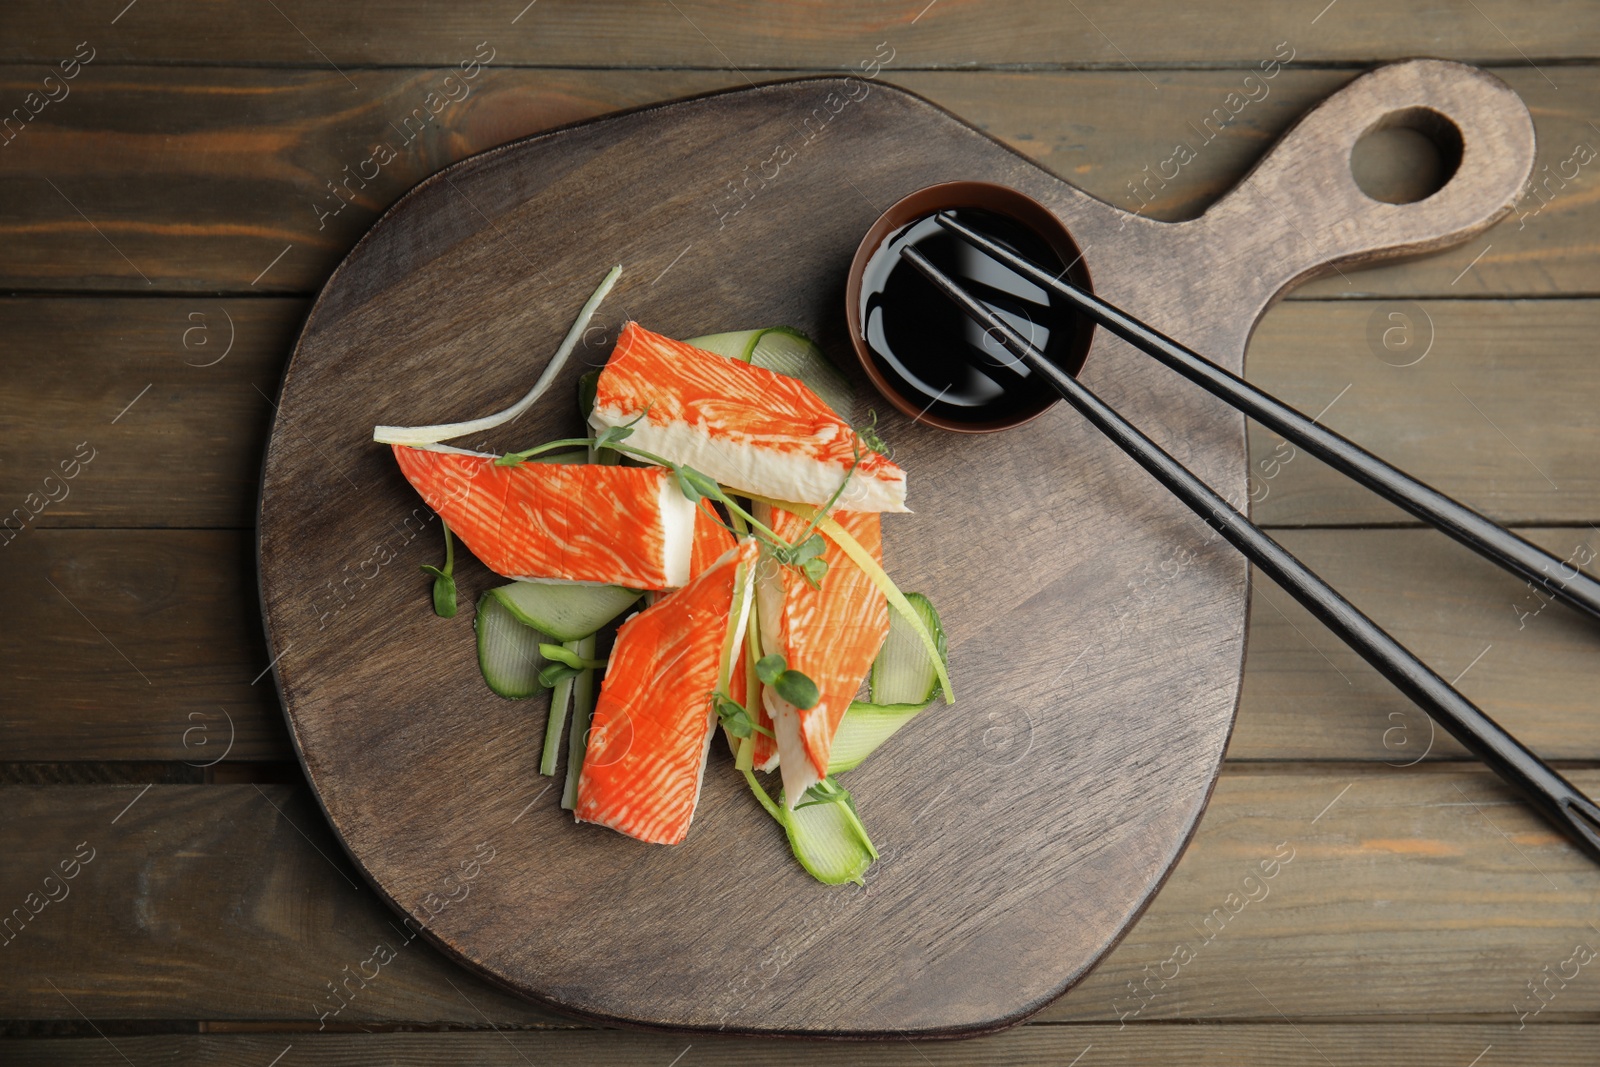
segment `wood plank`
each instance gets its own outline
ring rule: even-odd
[[[649,102],[785,76],[784,72],[532,70],[494,66],[479,72],[464,99],[406,121],[443,83],[444,69],[352,71],[358,92],[333,72],[221,68],[90,66],[71,83],[71,95],[46,109],[0,153],[0,234],[8,244],[0,284],[12,289],[312,292],[380,213],[419,179],[465,156],[554,126]],[[1167,221],[1191,217],[1235,183],[1298,116],[1354,76],[1347,70],[1303,70],[1296,64],[1245,88],[1252,99],[1221,127],[1213,114],[1246,77],[1242,71],[920,72],[886,68],[883,77],[934,100],[1100,198]],[[1600,146],[1587,118],[1600,110],[1600,69],[1563,67],[1558,91],[1533,69],[1500,71],[1531,106],[1541,142],[1537,187],[1519,201],[1516,215],[1475,243],[1435,256],[1313,281],[1296,296],[1596,293],[1600,267],[1600,208],[1594,194],[1594,168],[1573,157],[1579,145]],[[0,99],[22,98],[49,72],[44,67],[0,69]],[[709,220],[723,178],[703,178]],[[1401,144],[1388,145],[1395,168],[1412,159]],[[1172,161],[1179,141],[1195,153],[1181,168]]]
[[[298,300],[221,300],[196,296],[169,299],[0,297],[0,326],[9,342],[8,388],[0,400],[0,422],[9,432],[0,478],[0,546],[36,527],[163,526],[251,527],[271,397],[306,304]],[[1535,525],[1595,522],[1600,473],[1589,461],[1600,387],[1587,367],[1600,301],[1291,302],[1270,309],[1253,339],[1246,363],[1251,380],[1311,414],[1338,400],[1325,416],[1329,426],[1501,522]],[[1410,518],[1308,457],[1291,458],[1272,436],[1251,430],[1257,520],[1271,526],[1402,522]],[[1391,367],[1369,348],[1369,330],[1387,329],[1393,312],[1434,332],[1434,349],[1414,367]],[[61,467],[85,441],[94,456],[72,481],[61,480]],[[236,340],[227,358],[216,361],[230,335]]]
[[[1247,358],[1247,376],[1256,384],[1312,416],[1326,409],[1322,422],[1429,484],[1504,523],[1586,524],[1600,518],[1600,470],[1592,461],[1600,414],[1591,354],[1600,305],[1592,301],[1493,301],[1292,303],[1281,305],[1262,320]],[[1299,457],[1257,426],[1252,428],[1252,492],[1257,520],[1270,525],[1359,524],[1415,520],[1314,459]],[[1390,329],[1414,331],[1415,345],[1392,352],[1381,341]],[[1431,349],[1414,347],[1431,338]]]
[[[1381,768],[1366,772],[1225,773],[1187,856],[1144,916],[1101,968],[1039,1018],[1102,1024],[1179,1020],[1361,1019],[1369,1023],[1427,1016],[1480,1016],[1513,1029],[1538,1005],[1526,986],[1562,969],[1577,944],[1600,949],[1593,923],[1593,865],[1561,841],[1484,771]],[[373,958],[375,945],[388,943],[397,955],[328,1021],[524,1025],[553,1019],[470,977],[418,941],[403,944],[390,913],[354,878],[303,788],[238,786],[156,786],[136,801],[137,787],[12,787],[0,791],[8,808],[0,898],[17,907],[81,841],[97,850],[61,902],[45,906],[7,946],[9,983],[0,1012],[16,1019],[78,1019],[71,1002],[91,1019],[275,1019],[315,1027],[331,1001],[326,987]],[[1600,992],[1587,964],[1562,987],[1552,979],[1520,1039],[1550,1023],[1593,1020]],[[792,930],[750,951],[751,981],[770,981],[761,961],[794,941]],[[494,848],[516,848],[514,829],[485,827]],[[1571,778],[1592,793],[1600,784],[1600,771],[1577,771]],[[895,843],[903,848],[938,848],[930,839]]]
[[[1249,0],[1223,8],[1172,3],[1149,9],[1100,2],[1075,10],[1039,0],[979,4],[973,0],[889,0],[866,10],[842,0],[798,6],[766,5],[754,16],[745,6],[716,0],[692,0],[640,7],[622,0],[547,0],[528,11],[515,4],[461,3],[444,10],[419,0],[389,5],[382,19],[368,19],[313,0],[292,0],[234,11],[177,12],[156,4],[119,16],[120,4],[104,3],[65,19],[48,0],[25,0],[12,6],[2,59],[54,62],[89,36],[109,63],[161,60],[208,64],[285,64],[308,67],[454,63],[488,39],[501,62],[538,65],[808,67],[855,68],[879,40],[891,40],[905,63],[927,66],[1046,64],[1114,66],[1254,64],[1286,38],[1314,59],[1343,61],[1406,57],[1422,52],[1505,61],[1600,56],[1600,25],[1582,0],[1558,0],[1534,8],[1508,0],[1449,1],[1407,12],[1405,32],[1395,31],[1392,7],[1378,0],[1347,0],[1324,14],[1261,0]]]
[[[252,526],[262,452],[279,378],[306,304],[296,300],[219,300],[199,295],[174,299],[0,298],[0,334],[7,338],[7,387],[0,399],[0,424],[6,431],[4,461],[0,468],[0,543],[9,551],[38,528],[54,526]]]
[[[1593,713],[1593,661],[1600,639],[1600,624],[1560,605],[1433,530],[1282,530],[1278,539],[1449,680],[1500,723],[1548,760],[1600,759],[1600,723]],[[1274,584],[1258,575],[1253,583],[1251,625],[1240,711],[1228,753],[1231,759],[1363,759],[1405,764],[1424,758],[1470,758],[1463,748]],[[1562,559],[1584,560],[1600,550],[1600,535],[1590,528],[1520,531]]]
[[[1224,127],[1212,115],[1230,92],[1242,88],[1243,72],[1175,71],[1149,73],[1157,93],[1136,72],[947,72],[891,74],[891,79],[940,103],[1093,194],[1127,210],[1169,221],[1192,218],[1233,185],[1302,113],[1350,79],[1352,71],[1289,68],[1269,81],[1257,80],[1244,87],[1252,97]],[[1341,298],[1373,294],[1397,297],[1595,293],[1600,272],[1600,201],[1597,197],[1600,136],[1588,121],[1600,108],[1600,69],[1564,68],[1557,89],[1531,68],[1495,70],[1527,103],[1535,120],[1540,152],[1532,181],[1509,218],[1474,242],[1413,261],[1345,271],[1295,288],[1290,299]],[[1379,157],[1392,170],[1429,164],[1426,146],[1389,139]]]
[[[601,1063],[682,1064],[686,1067],[741,1067],[749,1063],[893,1067],[986,1064],[1004,1067],[1046,1063],[1067,1064],[1077,1056],[1093,1067],[1140,1067],[1161,1061],[1213,1067],[1306,1067],[1402,1063],[1419,1067],[1462,1067],[1492,1047],[1492,1064],[1552,1067],[1593,1064],[1595,1025],[1517,1025],[1504,1023],[1352,1024],[1277,1023],[1192,1026],[1031,1025],[969,1042],[890,1042],[874,1044],[801,1043],[704,1035],[685,1036],[595,1031],[338,1034],[266,1033],[262,1034],[45,1039],[6,1042],[1,1046],[13,1067],[45,1067],[62,1064],[122,1067],[128,1062],[215,1067],[260,1067],[290,1048],[294,1064],[362,1065],[378,1062],[406,1067],[461,1061],[489,1067],[579,1067]]]
[[[96,531],[31,530],[0,551],[0,582],[8,591],[9,624],[0,632],[0,732],[7,761],[143,759],[181,761],[196,767],[222,760],[293,759],[272,678],[263,674],[268,662],[259,618],[252,533],[231,531]],[[308,592],[308,607],[330,595],[324,590]]]
[[[11,682],[0,694],[0,727],[8,760],[175,760],[201,765],[226,752],[229,762],[292,759],[271,679],[250,684],[267,662],[253,605],[255,593],[250,538],[231,531],[46,530],[35,532],[0,554],[0,584],[16,593],[11,602],[16,625],[0,631],[0,674]],[[1462,690],[1542,755],[1557,760],[1600,760],[1600,730],[1592,713],[1590,667],[1597,636],[1594,625],[1544,600],[1512,578],[1431,530],[1281,530],[1279,539],[1449,678],[1470,665]],[[1265,581],[1255,582],[1240,712],[1227,754],[1231,760],[1367,760],[1406,764],[1426,752],[1429,760],[1466,758],[1463,750],[1283,593]],[[1565,558],[1579,544],[1600,551],[1600,539],[1585,529],[1525,529],[1520,532]],[[336,604],[325,590],[307,600],[320,611]],[[134,662],[154,683],[148,686],[107,641]],[[424,540],[413,551],[422,559],[433,543]],[[66,598],[84,609],[89,622],[75,613]],[[231,718],[234,744],[226,748]]]

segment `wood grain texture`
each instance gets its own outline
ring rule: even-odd
[[[1462,65],[1416,61],[1367,74],[1309,114],[1235,191],[1191,224],[1159,224],[1113,211],[913,97],[859,81],[802,81],[614,119],[483,155],[420,186],[364,240],[317,301],[286,376],[262,491],[261,561],[269,636],[295,742],[334,828],[385,896],[413,913],[426,857],[461,852],[476,827],[527,805],[530,745],[484,762],[478,737],[516,736],[517,711],[485,700],[469,648],[433,657],[439,633],[398,583],[377,581],[331,625],[303,612],[304,589],[330,571],[325,547],[383,528],[411,497],[368,439],[370,424],[433,420],[515,388],[504,355],[553,343],[566,308],[590,285],[595,257],[653,264],[618,287],[615,305],[679,335],[708,304],[753,319],[794,322],[837,351],[837,287],[858,236],[882,207],[919,186],[967,177],[1003,182],[1035,196],[1068,222],[1101,294],[1236,367],[1252,324],[1277,292],[1336,263],[1427,251],[1477,234],[1509,206],[1533,162],[1527,110],[1502,83]],[[1192,573],[1110,643],[1087,616],[1063,628],[1067,610],[1120,593],[1118,572],[1174,554],[1173,534],[1196,523],[1083,426],[1058,416],[974,445],[890,421],[899,457],[922,478],[919,507],[887,552],[890,569],[934,598],[951,620],[953,671],[984,698],[961,719],[1015,732],[1015,747],[963,752],[950,733],[909,735],[894,779],[863,771],[855,790],[892,849],[949,789],[982,793],[982,806],[940,809],[942,849],[896,853],[870,894],[777,990],[705,996],[732,952],[824,898],[790,865],[734,777],[709,773],[698,835],[676,850],[648,850],[604,832],[575,831],[551,804],[526,816],[541,858],[510,860],[483,919],[444,913],[427,920],[431,935],[472,966],[523,993],[583,1014],[661,1026],[807,1034],[969,1033],[1001,1026],[1037,1009],[1091,966],[1160,885],[1204,805],[1231,722],[1243,634],[1243,565],[1210,542],[1182,560]],[[1225,494],[1242,500],[1242,420],[1152,378],[1147,363],[1101,338],[1084,373],[1099,392],[1175,445],[1182,459]],[[1468,138],[1460,176],[1427,201],[1397,207],[1363,197],[1343,162],[1357,136],[1389,112],[1423,103],[1451,117]],[[739,173],[752,143],[799,145],[712,233],[687,171]],[[720,885],[708,848],[725,851],[730,840],[767,860],[747,888],[760,905],[730,916],[693,910]],[[1060,693],[1016,685],[1088,640],[1097,651]],[[994,770],[1035,751],[1083,786],[1047,795],[1013,771]],[[1013,516],[1006,551],[1030,566],[1002,571],[969,532],[995,514]],[[900,968],[906,981],[845,1000],[840,979]],[[513,916],[530,901],[562,901],[557,920],[531,932]],[[974,494],[959,473],[975,462],[1019,473]],[[565,417],[517,429],[532,439],[565,434]],[[1276,225],[1267,208],[1299,199],[1302,221]],[[1043,454],[1072,456],[1071,480],[1037,464]],[[1106,888],[1088,895],[1066,890],[1063,873]],[[610,908],[588,908],[583,885],[605,894]],[[1159,805],[1147,793],[1152,774],[1164,782]],[[1207,270],[1171,270],[1191,257]],[[1009,872],[997,901],[993,872]],[[917,152],[886,153],[893,138]]]
[[[0,425],[7,434],[0,470],[0,552],[9,551],[43,526],[249,526],[252,522],[261,451],[284,358],[305,306],[302,302],[223,301],[197,296],[178,300],[78,300],[63,298],[0,298],[0,331],[6,338],[6,387],[0,395]]]
[[[1198,1067],[1309,1067],[1403,1063],[1420,1067],[1460,1067],[1492,1046],[1495,1064],[1555,1067],[1592,1064],[1592,1027],[1573,1025],[1443,1024],[1377,1025],[1306,1023],[1297,1025],[1227,1024],[1198,1027],[1030,1026],[964,1043],[896,1042],[871,1047],[784,1043],[759,1039],[700,1037],[686,1050],[685,1040],[668,1035],[566,1031],[550,1033],[406,1033],[330,1035],[285,1034],[118,1037],[114,1046],[99,1037],[12,1042],[6,1047],[16,1067],[123,1065],[118,1049],[135,1062],[216,1067],[258,1067],[291,1046],[295,1063],[362,1065],[377,1061],[402,1067],[464,1061],[488,1067],[576,1067],[600,1063],[667,1064],[683,1053],[682,1064],[706,1067],[780,1061],[800,1065],[911,1067],[980,1063],[1002,1067],[1067,1063],[1080,1054],[1086,1064],[1139,1067],[1158,1062],[1177,1062]]]
[[[1137,1028],[1161,1020],[1259,1021],[1360,1019],[1368,1025],[1430,1017],[1476,1017],[1517,1027],[1516,1005],[1530,1008],[1526,983],[1558,969],[1578,942],[1597,948],[1592,867],[1484,770],[1379,768],[1369,771],[1223,773],[1201,829],[1176,873],[1132,931],[1092,975],[1038,1018]],[[62,902],[49,904],[10,943],[0,1010],[10,1019],[79,1019],[48,978],[90,1018],[279,1020],[303,1027],[392,1022],[507,1026],[547,1024],[559,1018],[485,985],[418,939],[366,888],[341,854],[303,787],[155,786],[112,823],[141,790],[136,786],[9,787],[0,792],[8,808],[0,888],[11,908],[83,840],[98,850]],[[777,987],[847,921],[848,911],[808,911],[728,957],[721,982]],[[499,850],[454,909],[480,920],[493,904],[486,889],[531,841],[516,828],[484,824],[483,836]],[[1593,1020],[1600,994],[1587,966],[1527,1026]],[[328,990],[371,959],[379,942],[396,953],[365,986],[352,981],[341,1012]],[[430,867],[436,884],[460,858],[446,852]],[[1600,771],[1574,771],[1570,777],[1588,791],[1600,784]],[[1265,880],[1260,865],[1281,853],[1290,860]],[[1167,962],[1182,943],[1193,958],[1177,966]],[[934,847],[928,838],[907,838],[908,850]]]
[[[292,759],[280,707],[265,672],[269,658],[255,614],[254,536],[244,532],[31,530],[0,551],[0,582],[7,590],[8,623],[0,634],[0,749],[8,761],[167,759],[199,766],[221,760]],[[319,601],[337,603],[325,588]]]
[[[258,625],[239,611],[253,591],[248,538],[229,531],[45,531],[0,554],[0,584],[16,592],[10,606],[18,625],[0,632],[0,673],[11,682],[0,694],[0,745],[9,760],[174,760],[205,764],[226,750],[230,763],[290,758],[280,704],[265,680],[249,685],[267,662]],[[1527,588],[1432,530],[1281,530],[1277,537],[1444,674],[1452,678],[1471,663],[1463,689],[1540,754],[1558,760],[1600,760],[1600,741],[1592,712],[1590,669],[1597,634],[1580,616],[1544,602]],[[1467,758],[1447,734],[1436,735],[1418,711],[1269,582],[1254,587],[1240,708],[1228,751],[1229,760],[1365,760],[1406,763],[1416,758]],[[1581,544],[1600,549],[1589,530],[1523,528],[1519,532],[1564,557]],[[1156,567],[1128,575],[1129,607],[1159,595],[1162,584]],[[42,574],[87,611],[101,639],[61,596],[43,585]],[[124,651],[155,684],[147,686],[106,641]],[[342,600],[324,589],[311,603],[323,612]],[[419,559],[433,549],[431,539],[410,549]],[[226,748],[231,717],[234,745]]]
[[[7,390],[0,397],[0,423],[10,432],[0,472],[0,514],[25,528],[161,526],[245,527],[251,522],[270,409],[270,396],[306,304],[296,299],[216,300],[196,296],[152,299],[12,297],[0,300],[0,320],[9,342]],[[1269,310],[1251,341],[1245,370],[1254,382],[1314,415],[1339,397],[1325,417],[1336,429],[1503,523],[1588,523],[1600,518],[1600,478],[1587,458],[1600,384],[1587,369],[1600,301],[1285,302]],[[1270,434],[1250,431],[1255,519],[1268,526],[1413,522],[1405,515],[1308,458],[1296,458]],[[1405,368],[1384,363],[1407,361],[1383,349],[1381,331],[1400,323],[1419,341],[1432,331],[1436,346],[1420,364]],[[60,501],[38,508],[60,486],[43,481],[85,441],[98,452]],[[153,382],[156,386],[113,425],[119,410]],[[221,352],[230,334],[237,338],[231,355],[209,367]],[[86,377],[69,370],[76,359],[95,371]],[[1550,475],[1558,489],[1542,480],[1529,461]]]
[[[678,0],[673,5],[638,4],[623,0],[544,0],[526,12],[520,4],[461,3],[444,10],[420,0],[387,5],[381,12],[351,11],[303,0],[230,11],[162,9],[158,4],[111,22],[121,5],[102,3],[64,10],[44,0],[23,0],[10,8],[3,60],[54,61],[91,35],[108,62],[142,62],[155,55],[174,62],[241,65],[267,63],[310,67],[453,63],[487,38],[507,63],[548,65],[855,68],[879,40],[892,39],[908,65],[1054,64],[1116,67],[1255,63],[1283,39],[1295,41],[1309,58],[1365,62],[1403,58],[1424,50],[1483,61],[1518,61],[1600,56],[1600,21],[1582,0],[1558,0],[1532,7],[1509,0],[1452,1],[1408,10],[1403,34],[1393,27],[1394,8],[1378,0],[1345,0],[1325,15],[1262,0],[1220,5],[1138,8],[1098,2],[1075,9],[1040,0],[981,3],[976,0],[886,0],[866,5],[833,0],[797,6],[771,4],[756,9],[730,0]]]
[[[1600,416],[1591,391],[1597,388],[1591,355],[1600,308],[1595,302],[1461,301],[1420,304],[1404,302],[1285,306],[1264,321],[1253,342],[1248,370],[1251,381],[1312,416],[1326,409],[1324,423],[1433,486],[1502,521],[1587,524],[1600,517],[1600,470],[1592,460]],[[1252,491],[1255,517],[1274,526],[1414,522],[1412,518],[1310,457],[1298,457],[1269,433],[1252,429]],[[1387,350],[1382,339],[1388,330],[1393,343],[1407,336],[1411,344]]]
[[[12,288],[312,292],[382,210],[429,173],[473,153],[557,125],[670,98],[782,77],[780,72],[536,70],[491,66],[474,79],[470,94],[421,124],[413,112],[442,87],[447,70],[362,70],[357,94],[334,71],[88,66],[72,84],[71,97],[46,109],[0,153],[0,234],[7,242],[0,283]],[[1349,70],[1301,70],[1299,55],[1274,78],[1243,83],[1248,71],[917,72],[887,68],[882,77],[926,96],[1103,200],[1166,221],[1193,217],[1233,185],[1301,113],[1355,76]],[[1310,282],[1291,296],[1597,293],[1600,289],[1600,211],[1596,211],[1594,164],[1583,165],[1578,146],[1600,147],[1588,118],[1600,111],[1600,71],[1567,67],[1557,90],[1532,69],[1500,72],[1533,109],[1541,148],[1535,183],[1518,201],[1516,213],[1476,244],[1424,258]],[[42,67],[0,68],[0,98],[22,98],[48,71]],[[1412,165],[1415,156],[1389,145],[1394,167]],[[1180,165],[1174,155],[1180,142],[1195,154]],[[396,154],[378,167],[382,145]]]
[[[1504,726],[1547,759],[1592,760],[1600,757],[1600,724],[1594,715],[1593,666],[1600,626],[1576,612],[1560,607],[1433,530],[1305,530],[1280,532],[1277,538],[1449,680]],[[1238,722],[1228,750],[1230,759],[1375,759],[1402,765],[1424,758],[1469,758],[1465,750],[1270,581],[1259,579],[1253,584],[1251,626]],[[1589,528],[1528,530],[1523,534],[1564,559],[1600,550],[1600,536]]]

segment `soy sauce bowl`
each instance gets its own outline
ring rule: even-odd
[[[1094,324],[937,225],[932,216],[949,210],[1044,267],[1063,271],[1076,286],[1093,291],[1079,248],[1058,217],[1034,199],[1007,187],[985,182],[961,181],[926,187],[894,203],[869,229],[853,257],[846,288],[846,316],[853,347],[868,378],[894,407],[920,423],[959,433],[990,433],[1028,423],[1059,401],[1059,394],[978,329],[908,263],[900,261],[898,247],[910,242],[934,259],[942,256],[962,285],[1001,311],[1057,364],[1076,376],[1088,355]]]

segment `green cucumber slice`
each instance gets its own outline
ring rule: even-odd
[[[842,802],[810,804],[791,810],[782,803],[773,801],[750,769],[743,769],[743,774],[751,790],[767,813],[784,828],[792,852],[807,872],[822,883],[833,885],[849,882],[864,884],[863,874],[878,856],[853,806]]]
[[[510,699],[521,699],[531,696],[540,689],[538,675],[545,662],[538,649],[539,644],[549,639],[537,630],[523,623],[506,607],[501,599],[488,593],[479,598],[474,623],[480,669],[489,688],[498,695]]]
[[[835,885],[850,882],[864,884],[863,875],[877,855],[857,816],[843,803],[809,804],[791,811],[784,808],[782,821],[793,853],[802,866],[820,883]]]
[[[910,620],[900,613],[891,613],[889,633],[871,669],[869,679],[871,702],[876,705],[927,705],[940,691],[939,668],[948,669],[947,642],[936,610],[924,594],[908,593],[904,598],[932,636],[941,662],[936,666],[925,642]]]
[[[705,335],[688,339],[685,343],[727,358],[748,362],[755,343],[764,330],[747,330]]]
[[[802,381],[839,415],[849,421],[856,396],[847,380],[804,333],[789,327],[778,326],[761,329],[708,335],[691,339],[687,343],[728,358],[747,362]]]
[[[558,642],[574,641],[596,632],[638,600],[640,592],[619,587],[526,581],[518,581],[489,590],[485,595],[494,598],[520,622],[551,636]]]
[[[568,760],[561,804],[562,809],[571,810],[575,808],[579,783],[597,691],[597,671],[590,669],[576,676],[572,692],[572,716],[569,734]],[[593,659],[597,651],[597,639],[591,634],[577,642],[575,652],[582,658]]]
[[[831,746],[828,773],[832,775],[855,769],[878,747],[921,711],[928,707],[929,703],[882,705],[854,701],[846,711],[834,736]]]
[[[546,776],[554,775],[569,708],[571,704],[576,675],[567,675],[559,680],[553,689],[544,738],[539,773]],[[580,655],[581,641],[564,642],[564,647]]]

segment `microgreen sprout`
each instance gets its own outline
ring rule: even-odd
[[[799,709],[804,710],[815,707],[820,700],[820,692],[815,682],[802,672],[789,668],[784,656],[779,653],[770,653],[756,662],[756,670],[758,678],[772,688],[784,700]]]
[[[608,664],[606,659],[586,659],[559,644],[540,643],[539,653],[546,659],[578,670],[595,669],[602,669]]]
[[[832,777],[826,777],[807,789],[801,802],[795,805],[796,809],[818,804],[831,803],[841,803],[846,805],[852,812],[856,811],[852,795]]]
[[[443,569],[429,565],[421,565],[420,570],[425,573],[433,575],[432,598],[435,612],[439,617],[452,618],[457,614],[457,593],[453,575],[454,552],[452,535],[447,524],[441,519],[444,535],[446,555]]]
[[[735,737],[748,738],[757,732],[769,737],[774,737],[771,731],[760,725],[742,704],[721,693],[715,693],[713,697],[713,707],[722,725]]]
[[[842,495],[862,460],[860,435],[852,437],[853,460],[838,488],[823,507],[819,508],[789,550],[777,549],[774,553],[780,563],[797,567],[809,585],[818,590],[828,570],[828,562],[821,557],[827,546],[822,535],[816,532],[819,524],[830,512]]]
[[[883,437],[878,432],[878,417],[875,410],[869,409],[868,414],[868,420],[865,426],[856,431],[860,440],[870,450],[889,459],[893,459],[893,449]]]
[[[561,448],[576,448],[593,446],[594,442],[591,438],[573,438],[551,441],[520,452],[508,453],[497,457],[494,463],[498,466],[516,467],[534,456]]]

